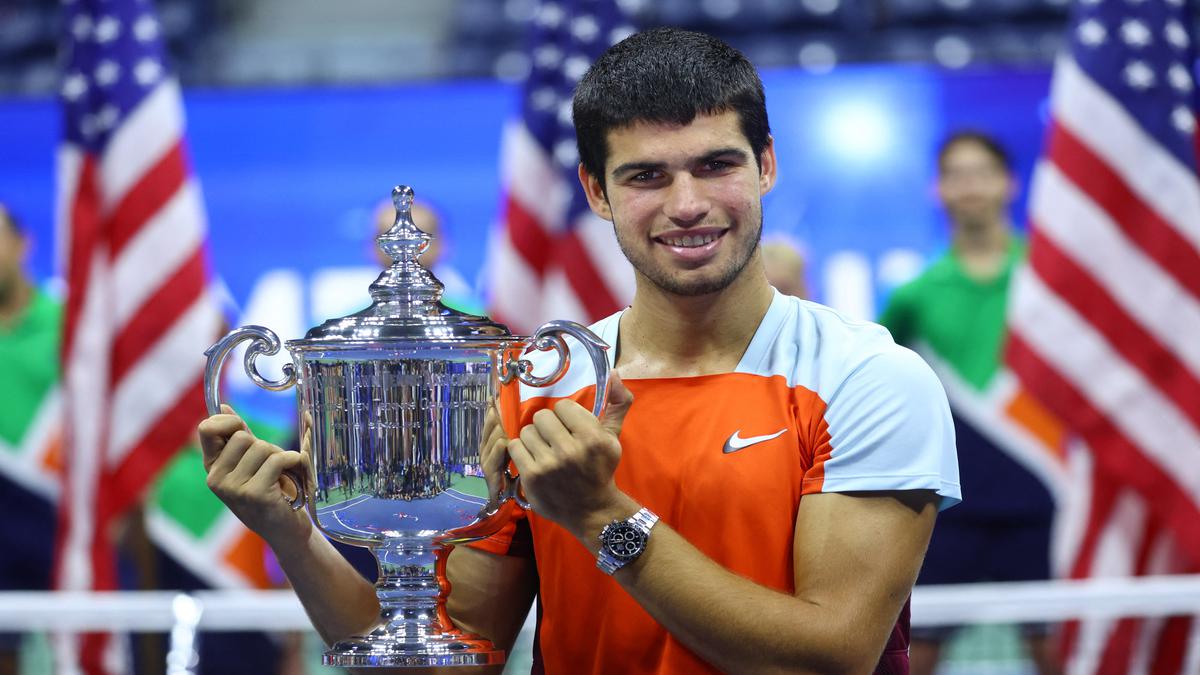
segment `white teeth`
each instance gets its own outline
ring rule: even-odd
[[[696,247],[705,245],[717,239],[717,234],[709,234],[701,236],[688,236],[673,238],[665,238],[662,240],[670,246],[681,247]]]

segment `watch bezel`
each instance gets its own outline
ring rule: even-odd
[[[648,534],[629,521],[615,521],[604,527],[601,533],[602,544],[607,553],[619,561],[626,562],[634,560],[645,550],[648,539]],[[627,551],[617,547],[626,544],[634,544],[636,549]],[[626,538],[622,535],[626,532],[630,533],[633,538]],[[616,538],[621,535],[620,541]]]
[[[631,564],[643,554],[648,547],[648,541],[654,527],[659,521],[658,516],[648,509],[643,507],[630,518],[623,520],[615,520],[602,528],[598,536],[599,544],[596,566],[605,573],[611,575],[627,565]],[[622,552],[618,554],[619,545]]]

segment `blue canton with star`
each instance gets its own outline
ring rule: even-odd
[[[586,200],[578,185],[577,168],[579,159],[572,117],[572,99],[575,86],[595,59],[609,47],[635,31],[614,0],[542,0],[538,5],[529,38],[530,72],[523,89],[522,113],[525,124],[538,143],[554,161],[569,185],[576,186],[567,218],[568,225],[587,209]]]
[[[1193,171],[1197,168],[1195,137],[1198,97],[1196,87],[1196,56],[1193,18],[1189,0],[1078,0],[1069,36],[1071,54],[1082,69],[1125,109],[1155,141]]]
[[[63,65],[61,96],[64,106],[66,140],[93,153],[99,154],[125,118],[166,75],[165,54],[160,35],[160,26],[151,3],[144,0],[66,0],[63,7],[60,61]]]

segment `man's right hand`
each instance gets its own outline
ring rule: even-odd
[[[493,505],[498,505],[500,494],[507,482],[503,474],[508,469],[509,459],[507,449],[508,437],[500,421],[499,415],[494,406],[489,406],[486,412],[484,426],[481,436],[483,440],[480,449],[481,466],[489,491],[489,496],[493,501]]]
[[[298,544],[307,540],[314,527],[304,510],[293,511],[280,483],[284,471],[307,475],[311,450],[311,431],[307,423],[304,428],[301,452],[291,452],[255,437],[243,420],[228,405],[223,405],[221,414],[214,415],[201,422],[198,428],[207,476],[207,485],[245,525],[265,539],[273,548],[278,544]]]

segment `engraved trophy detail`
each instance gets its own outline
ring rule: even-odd
[[[270,329],[249,325],[230,332],[207,351],[205,394],[210,415],[220,411],[218,388],[221,367],[235,346],[248,341],[243,367],[258,386],[275,391],[297,386],[300,423],[311,420],[313,471],[287,474],[296,489],[293,508],[305,508],[325,535],[341,542],[371,548],[379,564],[380,623],[369,633],[340,641],[324,653],[325,664],[344,667],[390,667],[500,664],[505,654],[485,639],[457,629],[444,609],[449,586],[443,573],[450,548],[489,537],[507,523],[514,509],[528,506],[520,496],[519,477],[505,471],[489,480],[482,469],[486,425],[499,423],[510,438],[518,434],[520,386],[543,387],[556,383],[569,369],[572,346],[587,351],[596,381],[594,415],[603,415],[610,369],[605,344],[587,328],[568,321],[550,321],[528,337],[512,335],[506,327],[487,318],[454,311],[441,303],[442,284],[416,261],[432,237],[415,226],[410,213],[414,191],[399,185],[392,194],[397,214],[395,224],[376,240],[393,261],[370,286],[372,304],[362,311],[324,323],[285,345],[291,357],[279,380],[265,379],[256,368],[257,356],[277,353],[281,342]],[[555,351],[559,362],[551,372],[538,375],[527,355],[530,350]]]

